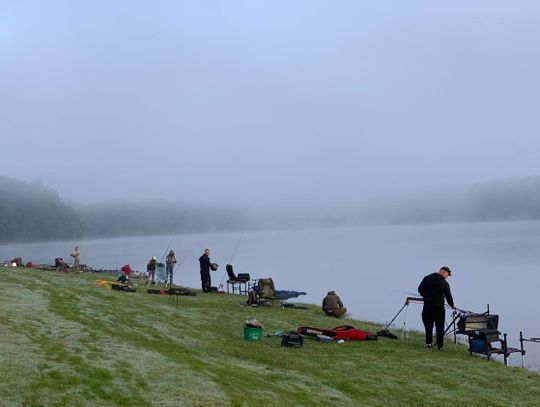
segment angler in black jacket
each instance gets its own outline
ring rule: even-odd
[[[200,270],[202,286],[202,290],[206,293],[210,291],[211,283],[210,269],[212,266],[209,256],[209,249],[205,249],[204,254],[199,258],[200,266]]]
[[[428,348],[432,348],[433,334],[433,327],[435,323],[437,338],[437,346],[440,351],[443,347],[445,315],[445,298],[449,306],[455,309],[455,307],[448,282],[446,280],[451,274],[451,270],[447,267],[441,267],[437,273],[433,273],[425,277],[418,287],[418,291],[423,298],[424,304],[422,314],[422,320],[425,326],[426,344]]]

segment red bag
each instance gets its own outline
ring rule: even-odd
[[[354,328],[353,326],[339,326],[333,329],[322,328],[312,327],[301,327],[297,328],[296,332],[303,335],[315,337],[319,335],[324,335],[332,338],[335,340],[340,340],[338,339],[361,341],[372,340],[377,340],[377,335],[369,332]]]
[[[129,275],[132,271],[132,270],[129,264],[125,265],[121,268],[121,270],[125,275]]]
[[[336,332],[334,339],[337,340],[341,339],[350,340],[365,341],[367,336],[367,332],[359,329],[355,329],[354,327],[350,326],[341,326],[334,328],[333,332]]]

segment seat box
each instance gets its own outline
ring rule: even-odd
[[[476,330],[471,333],[471,337],[487,343],[500,340],[500,336],[499,338],[500,333],[498,330],[494,329],[478,329],[480,330]]]
[[[499,318],[498,315],[471,315],[467,316],[463,316],[458,320],[457,325],[458,328],[457,333],[462,334],[467,334],[468,332],[483,329],[498,329],[498,322]]]
[[[486,353],[487,348],[486,347],[486,342],[482,340],[476,338],[472,338],[470,342],[470,351],[476,353]]]

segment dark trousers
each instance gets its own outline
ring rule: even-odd
[[[342,308],[338,308],[326,310],[324,311],[327,316],[330,316],[338,318],[342,317],[347,311],[347,308],[343,307]]]
[[[211,279],[210,272],[208,271],[201,271],[201,276],[202,288],[203,292],[208,292],[210,291],[211,283]]]
[[[422,319],[425,329],[426,344],[432,344],[433,340],[433,328],[435,324],[437,339],[437,345],[439,348],[443,348],[444,336],[445,312],[444,307],[437,306],[429,304],[424,304],[422,314]]]
[[[173,284],[172,283],[173,271],[174,265],[169,266],[168,264],[166,268],[167,276],[167,283]]]

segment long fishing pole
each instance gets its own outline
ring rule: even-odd
[[[447,304],[445,302],[445,307],[449,309],[453,309],[459,312],[464,313],[475,313],[475,312],[468,310],[463,309],[455,307],[456,308],[453,308]],[[409,291],[403,290],[399,290],[403,293],[408,295],[412,295],[416,297],[421,297],[418,293],[414,293]]]
[[[241,235],[238,241],[232,256],[229,262],[229,264],[232,264],[232,260],[233,260],[239,247],[243,237],[243,235]]]
[[[170,277],[169,288],[172,288],[173,278],[175,268],[177,268],[177,270],[179,270],[181,265],[182,265],[185,260],[185,259],[186,258],[182,259],[180,263],[173,265],[173,268]]]
[[[228,264],[232,264],[232,262],[236,254],[242,240],[243,236],[244,235],[240,235],[240,237],[237,243],[233,253]],[[226,267],[221,280],[219,286],[221,289],[223,286],[223,282],[225,277],[227,273],[227,269]]]
[[[164,262],[163,261],[163,260],[167,254],[167,253],[169,250],[174,240],[174,238],[172,238],[167,247],[167,248],[162,256],[160,260],[160,263]]]

